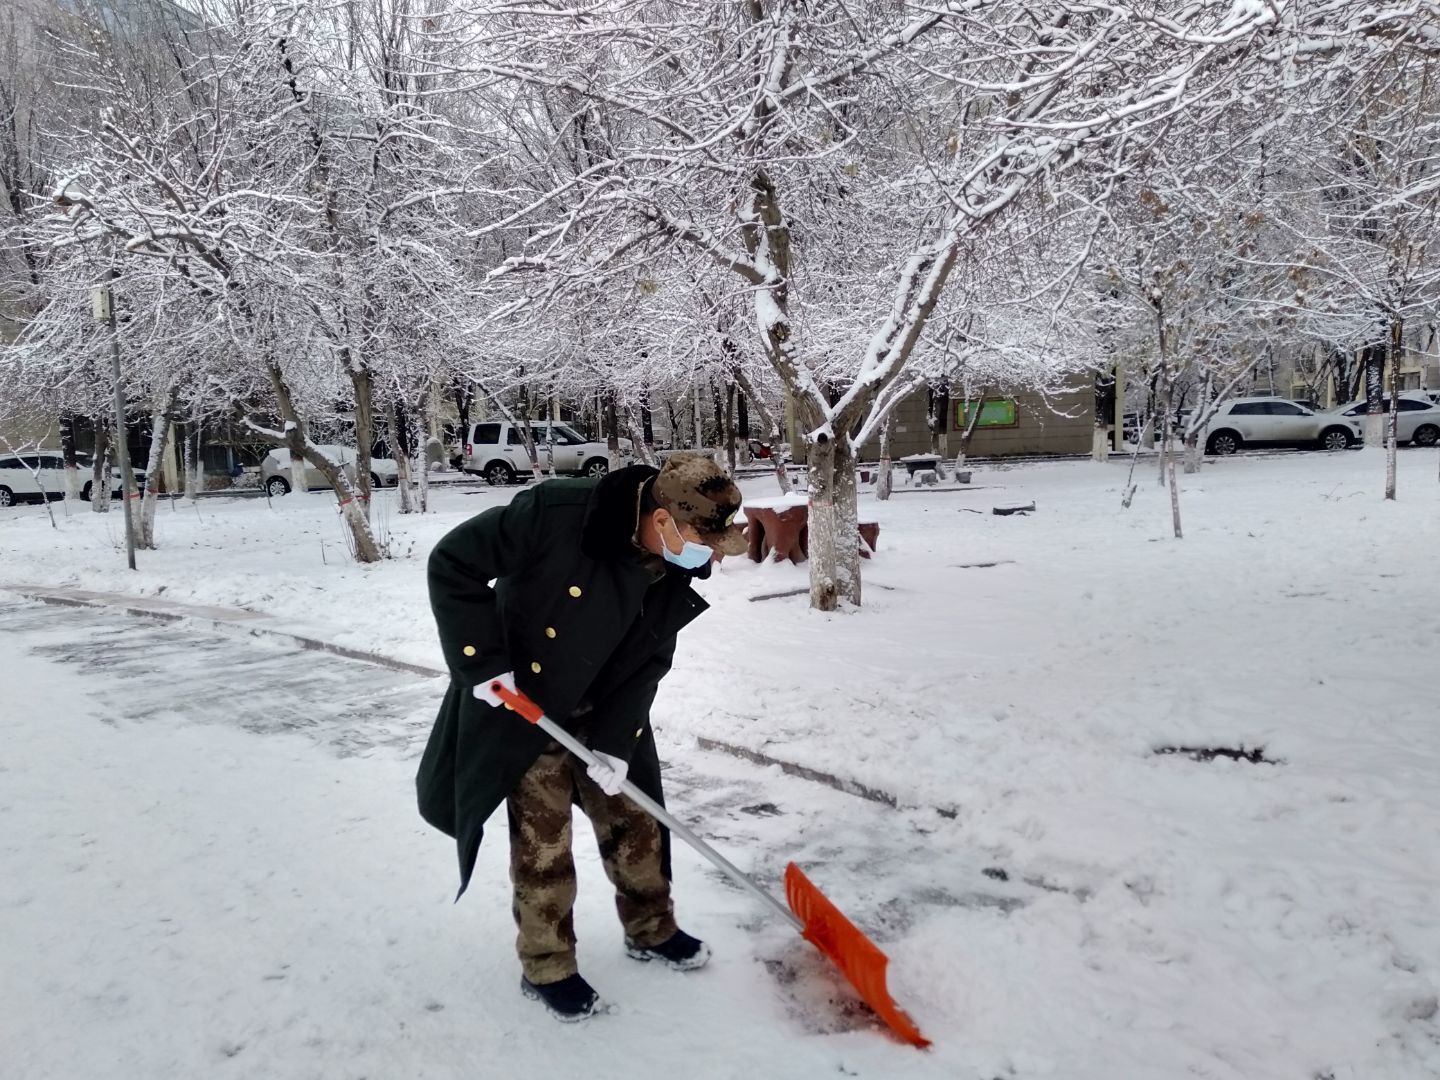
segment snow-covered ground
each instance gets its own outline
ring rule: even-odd
[[[138,718],[49,652],[59,615],[25,608],[25,629],[3,637],[9,693],[1,701],[0,848],[5,854],[0,953],[23,957],[0,991],[0,1057],[27,1062],[27,1076],[69,1076],[105,1060],[112,1076],[548,1076],[770,1076],[1392,1078],[1440,1076],[1440,689],[1432,658],[1440,641],[1440,490],[1433,453],[1402,452],[1399,503],[1380,501],[1381,463],[1361,453],[1228,460],[1182,481],[1186,540],[1169,540],[1169,499],[1146,471],[1132,509],[1119,509],[1125,466],[1078,463],[977,470],[971,489],[908,491],[862,508],[883,526],[863,610],[822,617],[787,592],[804,586],[804,569],[729,561],[703,589],[715,608],[687,632],[655,713],[677,807],[710,818],[717,843],[770,881],[792,857],[891,954],[891,988],[937,1045],[918,1054],[859,1024],[824,966],[690,856],[681,860],[678,897],[688,924],[719,947],[715,970],[677,982],[613,959],[613,918],[593,859],[582,866],[582,965],[619,1011],[580,1032],[560,1031],[515,993],[502,842],[487,845],[472,894],[450,909],[450,853],[414,816],[408,783],[431,703],[420,690],[377,710],[378,735],[339,756],[309,737],[213,722],[219,685],[248,694],[250,641],[208,649],[200,706],[182,676]],[[0,519],[0,583],[66,584],[264,610],[309,635],[438,667],[424,590],[424,556],[444,530],[509,493],[437,491],[434,515],[402,519],[387,500],[375,514],[398,557],[374,568],[349,565],[331,497],[215,501],[161,508],[158,550],[124,570],[119,515],[80,514],[53,530],[40,507]],[[695,749],[698,735],[823,770],[895,797],[898,810]],[[1262,747],[1274,765],[1156,755],[1158,746]],[[1033,516],[993,517],[989,508],[1035,501]],[[366,702],[372,676],[357,667],[352,693]],[[329,677],[325,701],[345,696],[345,678]],[[184,658],[172,648],[151,679]]]

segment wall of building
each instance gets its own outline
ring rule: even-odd
[[[988,395],[992,398],[1006,397],[1016,402],[1016,423],[1013,427],[980,427],[976,429],[968,453],[978,456],[1091,454],[1094,424],[1094,391],[1087,388],[1047,397],[1031,392]],[[914,454],[931,452],[931,437],[927,422],[928,408],[926,391],[922,390],[900,403],[895,410],[891,452],[896,459]],[[953,455],[959,450],[958,401],[951,401],[949,452]],[[867,443],[862,450],[862,460],[878,460],[880,441],[876,438]]]
[[[16,450],[41,448],[58,449],[60,444],[57,417],[16,412],[6,409],[4,402],[0,402],[0,452],[7,452],[12,448]]]

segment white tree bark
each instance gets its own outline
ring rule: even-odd
[[[1110,443],[1109,434],[1105,427],[1098,425],[1094,428],[1092,440],[1092,460],[1099,462],[1107,461],[1110,454]]]
[[[859,606],[862,598],[858,530],[858,496],[855,480],[855,457],[848,438],[838,439],[824,433],[811,444],[809,456],[810,502],[808,513],[808,539],[810,560],[811,606],[820,611],[835,611],[843,601]]]
[[[197,496],[205,492],[205,476],[202,425],[197,421],[193,438],[194,450],[194,468],[193,491]]]
[[[195,435],[188,435],[183,439],[181,464],[183,492],[184,498],[193,498],[196,493],[195,474],[194,468],[195,462],[195,445],[198,438],[198,424]]]
[[[1386,416],[1383,412],[1366,413],[1364,418],[1363,431],[1364,449],[1373,454],[1377,454],[1383,449],[1385,442]]]
[[[110,479],[110,433],[101,417],[96,417],[91,484],[91,510],[95,513],[108,513],[110,509],[111,484]]]
[[[168,417],[176,401],[177,390],[173,387],[156,402],[152,415],[151,437],[146,470],[146,484],[141,503],[136,539],[137,548],[150,550],[155,548],[155,516],[158,499],[157,481],[171,425]]]
[[[894,425],[893,412],[885,421],[881,431],[879,469],[877,477],[876,498],[881,501],[886,501],[891,497],[893,482],[893,467],[891,457],[891,441]]]
[[[1399,313],[1392,315],[1390,322],[1391,337],[1389,351],[1389,409],[1386,451],[1386,469],[1385,500],[1392,501],[1397,500],[1398,464],[1398,417],[1400,409],[1399,371],[1403,349],[1403,324]]]
[[[402,430],[402,411],[392,400],[388,413],[388,421],[390,429],[390,447],[397,471],[397,487],[401,514],[416,513],[418,500],[412,466],[411,454],[405,450],[405,446],[410,443],[410,433]],[[367,484],[367,488],[373,489],[374,485]]]
[[[306,469],[306,461],[303,454],[292,447],[290,451],[290,469],[292,488],[295,493],[306,494],[309,490]]]
[[[1184,443],[1185,450],[1184,473],[1188,475],[1194,475],[1200,472],[1203,461],[1203,448],[1200,443],[1198,432],[1192,430],[1186,435]]]
[[[1167,432],[1164,442],[1165,446],[1164,456],[1167,464],[1168,476],[1168,483],[1172,515],[1173,534],[1175,539],[1183,539],[1178,485],[1176,478],[1173,448],[1173,435]]]

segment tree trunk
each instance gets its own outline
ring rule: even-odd
[[[549,399],[549,422],[546,429],[547,462],[546,469],[550,478],[554,479],[557,475],[555,461],[555,430],[559,422],[559,409],[557,401],[552,395]]]
[[[371,529],[368,516],[360,504],[357,492],[343,470],[308,445],[301,428],[290,389],[279,366],[271,359],[266,362],[266,369],[284,426],[283,439],[292,457],[292,476],[296,479],[295,491],[306,491],[303,463],[307,460],[316,467],[331,485],[336,497],[340,511],[349,529],[352,555],[358,563],[378,562],[383,555]]]
[[[537,482],[543,481],[544,477],[537,452],[533,428],[523,411],[518,417],[497,394],[491,391],[483,384],[477,383],[477,387],[481,392],[484,398],[499,415],[502,420],[512,426],[517,432],[526,451],[530,464],[533,479]],[[553,476],[553,451],[551,455],[551,467]]]
[[[142,498],[135,545],[140,549],[151,550],[155,549],[155,515],[158,497],[156,481],[164,454],[170,427],[169,417],[177,399],[178,391],[173,386],[164,397],[157,401],[152,417],[151,435],[146,471],[146,486]]]
[[[1160,427],[1155,421],[1157,395],[1156,388],[1156,376],[1152,376],[1147,390],[1145,404],[1145,413],[1147,420],[1140,433],[1141,445],[1144,449],[1151,450],[1155,449],[1157,437],[1163,439]]]
[[[988,392],[988,387],[982,387],[978,398],[974,407],[968,409],[965,428],[961,434],[960,443],[960,449],[957,455],[955,466],[957,471],[964,468],[974,434],[982,414],[985,397]]]
[[[729,473],[733,477],[738,469],[735,422],[735,407],[736,387],[733,381],[726,384],[725,430],[726,434],[726,448]]]
[[[465,447],[470,441],[470,415],[473,398],[473,388],[456,382],[450,389],[456,403],[457,415],[460,427],[459,437],[461,461],[461,468],[464,469],[467,463],[465,459],[466,452]]]
[[[1397,470],[1399,395],[1399,371],[1403,347],[1403,319],[1399,313],[1394,313],[1390,322],[1389,365],[1389,395],[1390,399],[1386,451],[1386,473],[1385,500],[1395,501],[1397,497]]]
[[[407,408],[403,396],[396,403],[396,417],[399,425],[397,438],[401,445],[402,455],[397,461],[397,484],[408,491],[409,513],[423,513],[427,510],[426,501],[428,489],[425,479],[428,472],[427,464],[428,442],[423,423],[423,409],[426,393],[421,386],[412,400],[419,402],[420,414]]]
[[[1172,512],[1172,525],[1174,538],[1183,539],[1180,511],[1178,485],[1176,481],[1174,457],[1174,424],[1172,419],[1174,379],[1174,373],[1169,362],[1169,337],[1162,307],[1157,303],[1154,309],[1157,331],[1159,366],[1152,389],[1158,389],[1158,400],[1155,412],[1161,425],[1160,484],[1168,485]]]
[[[790,460],[796,464],[808,466],[808,445],[800,430],[799,418],[794,394],[787,389],[784,400],[785,420],[783,441],[790,445]]]
[[[725,442],[727,429],[722,399],[715,382],[711,380],[708,385],[712,402],[715,437],[714,458],[717,464],[723,467],[725,458]]]
[[[941,378],[936,393],[936,412],[934,432],[935,451],[939,458],[936,470],[938,477],[945,479],[945,464],[949,451],[950,417],[951,404],[950,385],[948,378]]]
[[[1364,428],[1364,445],[1367,450],[1379,451],[1384,441],[1384,366],[1385,348],[1383,344],[1376,343],[1365,348],[1364,372],[1367,406]]]
[[[692,399],[693,423],[693,449],[700,450],[703,446],[703,428],[701,404],[701,390],[698,378],[694,384]]]
[[[301,494],[308,494],[308,479],[305,467],[305,457],[303,452],[290,445],[290,471],[292,490]]]
[[[372,494],[370,478],[371,472],[371,451],[375,437],[373,379],[368,369],[361,365],[352,363],[349,371],[353,389],[356,442],[356,463],[355,468],[362,513],[368,518]],[[397,452],[392,446],[392,453]]]
[[[616,393],[610,391],[605,395],[604,416],[609,467],[611,471],[618,470],[621,466]]]
[[[1168,471],[1168,482],[1172,514],[1173,535],[1175,539],[1183,539],[1178,487],[1176,480],[1173,445],[1173,435],[1167,432],[1165,439],[1166,450],[1165,455]]]
[[[437,447],[438,471],[445,472],[449,470],[449,458],[448,449],[445,445],[440,417],[440,407],[441,395],[438,380],[432,379],[428,381],[425,396],[426,436],[427,434],[422,476],[423,497],[428,505],[428,474],[430,470],[429,456],[432,446]]]
[[[74,429],[75,414],[69,410],[65,410],[60,413],[59,430],[65,477],[65,487],[64,496],[67,504],[72,505],[79,501],[82,485],[78,468],[76,443]]]
[[[638,423],[634,409],[626,407],[625,418],[629,437],[635,446],[637,457],[641,463],[657,467],[659,464],[654,451],[652,442],[645,439],[643,428],[643,421]]]
[[[1189,476],[1200,473],[1203,458],[1203,453],[1199,438],[1199,432],[1191,431],[1186,436],[1184,441],[1185,451],[1184,473]]]
[[[198,420],[194,427],[193,437],[194,455],[194,468],[193,491],[197,496],[206,490],[204,465],[203,434],[202,425]]]
[[[781,452],[782,430],[776,417],[772,415],[760,396],[756,394],[743,373],[737,368],[735,375],[736,382],[745,397],[752,401],[764,424],[769,428],[771,435],[772,454],[770,459],[782,494],[788,494],[792,491],[784,456]]]
[[[380,561],[382,553],[371,529],[368,516],[362,507],[359,492],[351,484],[344,470],[326,459],[317,451],[307,446],[304,453],[305,458],[318,469],[331,485],[336,495],[341,513],[349,527],[352,544],[352,555],[357,562],[366,563]]]
[[[647,394],[640,405],[642,440],[647,449],[652,461],[654,456],[654,437],[653,414],[649,406]]]
[[[387,420],[390,436],[389,442],[392,458],[396,464],[400,514],[408,514],[416,512],[415,488],[411,468],[410,440],[406,426],[407,418],[403,406],[392,398],[388,410]],[[357,481],[359,478],[359,460],[357,455]],[[369,476],[367,468],[366,479],[368,487]]]
[[[810,501],[808,520],[811,607],[823,611],[835,611],[843,599],[857,606],[861,603],[860,561],[857,520],[858,512],[854,455],[848,440],[826,437],[816,439],[809,453]]]
[[[1169,420],[1172,407],[1172,387],[1167,364],[1161,379],[1158,413],[1164,426],[1162,430],[1160,460],[1161,473],[1159,481],[1162,485],[1168,485],[1172,512],[1172,525],[1174,538],[1183,539],[1182,533],[1178,487],[1176,480],[1173,425]]]
[[[94,428],[93,458],[91,484],[91,510],[96,513],[107,513],[110,508],[110,476],[109,453],[110,445],[109,430],[103,418],[94,417]]]
[[[1128,510],[1131,506],[1134,495],[1137,489],[1137,485],[1134,479],[1140,449],[1139,434],[1137,431],[1137,440],[1131,455],[1131,461],[1126,483],[1122,495],[1122,508]]]
[[[1113,368],[1108,372],[1102,368],[1097,368],[1094,380],[1094,424],[1092,444],[1092,459],[1099,462],[1107,461],[1110,453],[1110,436],[1109,425],[1116,412],[1116,384]]]
[[[876,498],[886,502],[892,494],[893,480],[893,471],[891,455],[891,442],[894,425],[893,411],[885,420],[881,430],[879,472],[877,479]]]
[[[194,442],[193,432],[196,427],[191,424],[177,424],[175,435],[181,448],[182,495],[186,498],[193,498],[195,493],[193,468],[194,464],[194,456],[193,452]]]
[[[1185,452],[1184,471],[1188,475],[1199,474],[1203,463],[1203,451],[1199,439],[1201,429],[1211,408],[1214,395],[1213,373],[1207,369],[1201,384],[1198,398],[1190,414],[1184,439]]]

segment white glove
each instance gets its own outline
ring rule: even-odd
[[[608,797],[619,794],[628,772],[628,762],[601,752],[593,752],[597,762],[587,767],[587,775]]]
[[[487,679],[473,688],[473,694],[475,698],[496,707],[502,707],[506,704],[500,697],[491,690],[491,684],[498,682],[512,693],[517,693],[514,672],[509,672]]]

